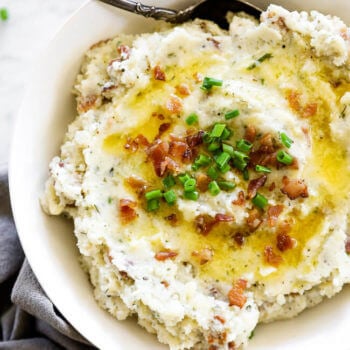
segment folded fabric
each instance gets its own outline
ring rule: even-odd
[[[7,174],[0,174],[0,350],[39,350],[56,350],[60,349],[79,350],[96,349],[71,326],[58,311],[42,289],[25,258],[20,243],[18,239],[11,212],[8,190]]]

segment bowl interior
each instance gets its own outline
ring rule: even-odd
[[[66,23],[39,58],[39,62],[30,82],[16,122],[10,161],[10,182],[11,200],[18,232],[23,246],[29,261],[42,286],[61,312],[79,332],[101,349],[133,350],[138,349],[151,350],[168,348],[157,342],[155,337],[148,334],[136,324],[135,320],[119,322],[96,305],[88,278],[79,266],[78,255],[71,223],[61,218],[47,216],[41,211],[39,200],[48,171],[48,165],[52,157],[57,154],[68,124],[74,119],[75,113],[74,99],[70,93],[84,53],[94,42],[111,37],[119,32],[138,33],[152,30],[153,25],[152,21],[110,7],[97,1],[89,1]],[[264,349],[279,348],[288,349],[309,348],[328,349],[330,344],[336,349],[346,349],[347,325],[350,321],[350,288],[346,288],[339,295],[291,320],[267,325],[259,326],[249,349]],[[291,9],[318,9],[340,16],[350,24],[350,3],[346,0],[316,0],[310,1],[294,0],[274,1]],[[191,1],[163,0],[162,6],[183,5]],[[259,0],[253,2],[264,7],[267,1]]]

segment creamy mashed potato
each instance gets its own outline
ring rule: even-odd
[[[349,212],[350,174],[349,166],[350,128],[350,31],[340,19],[317,13],[292,12],[272,5],[262,15],[260,23],[244,14],[232,15],[229,33],[212,23],[200,20],[152,33],[133,36],[123,35],[94,45],[87,53],[75,87],[79,115],[69,127],[60,154],[52,160],[45,195],[42,201],[44,209],[51,215],[68,214],[73,220],[83,266],[88,271],[97,302],[120,321],[136,313],[140,324],[173,349],[237,349],[244,346],[258,323],[291,317],[340,291],[343,285],[350,281],[350,246],[347,236]]]

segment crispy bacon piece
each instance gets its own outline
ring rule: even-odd
[[[269,206],[267,211],[268,219],[268,223],[270,227],[276,226],[275,225],[276,223],[280,214],[282,213],[284,206],[282,205],[276,205],[274,206]]]
[[[271,246],[266,246],[264,250],[264,254],[265,262],[269,264],[270,265],[275,266],[277,267],[283,260],[283,258],[279,255],[276,254]]]
[[[273,166],[277,167],[279,164],[276,157],[277,153],[277,152],[270,153],[266,153],[260,150],[257,150],[250,153],[250,158],[249,165],[253,167],[257,165],[269,166]]]
[[[182,107],[183,108],[181,99],[177,96],[172,94],[169,98],[166,103],[166,108],[170,113],[174,114],[178,114],[182,111]]]
[[[276,186],[275,182],[272,182],[268,188],[268,189],[271,193],[276,187]]]
[[[153,164],[156,173],[160,178],[163,174],[164,176],[165,171],[167,168],[167,164],[162,164],[165,160],[165,159],[169,152],[169,146],[168,142],[165,142],[160,140],[156,140],[147,150],[148,156],[151,160]]]
[[[178,253],[173,251],[167,250],[162,250],[164,251],[157,252],[155,255],[156,260],[160,261],[164,261],[168,259],[174,259],[178,254]]]
[[[205,214],[201,215],[200,215],[195,218],[195,222],[196,228],[198,232],[205,236],[209,234],[209,233],[213,228],[216,223],[216,220],[210,216]]]
[[[182,83],[176,86],[176,90],[180,95],[185,96],[189,96],[191,92],[191,91],[188,85],[184,83]]]
[[[241,247],[244,244],[245,238],[243,234],[239,232],[237,232],[233,237],[234,241],[238,244],[237,245]]]
[[[234,205],[238,205],[240,206],[244,205],[245,201],[245,196],[244,191],[240,191],[238,194],[238,196],[236,200],[232,201],[233,206]]]
[[[318,108],[318,104],[316,103],[309,103],[303,108],[302,113],[302,117],[306,117],[305,118],[314,116],[317,112]]]
[[[220,42],[214,38],[213,37],[209,37],[208,36],[207,41],[212,42],[215,48],[219,49],[220,47]]]
[[[267,175],[264,174],[258,178],[254,179],[249,182],[248,187],[247,195],[249,199],[252,199],[256,194],[259,188],[261,188],[265,183],[267,179]]]
[[[150,144],[146,137],[144,135],[140,134],[133,139],[132,140],[129,136],[127,139],[127,141],[125,145],[124,144],[124,148],[133,152],[137,151],[140,145],[146,147],[148,147]]]
[[[253,232],[258,229],[258,228],[261,224],[263,221],[261,212],[256,208],[254,208],[250,210],[248,216],[246,220],[248,228],[249,228],[250,232]]]
[[[77,111],[80,113],[84,113],[91,109],[95,107],[98,99],[98,96],[96,95],[89,95],[85,97],[80,97],[82,98],[78,99]]]
[[[303,198],[307,198],[308,196],[308,190],[306,185],[303,180],[294,179],[290,180],[287,176],[284,176],[282,180],[283,186],[281,189],[281,192],[289,197],[289,199],[293,200],[299,197]]]
[[[185,138],[186,140],[186,142],[191,149],[192,149],[202,144],[203,142],[204,131],[201,130],[196,133],[191,135],[189,135]]]
[[[210,177],[202,173],[200,173],[196,176],[197,186],[198,190],[201,192],[205,192],[208,190],[208,186],[211,181],[212,181]]]
[[[277,235],[277,248],[282,252],[283,252],[294,247],[295,243],[295,241],[288,235],[284,233],[281,233]]]
[[[194,251],[193,250],[192,255],[199,258],[200,260],[200,265],[203,265],[212,260],[214,253],[212,249],[208,248],[205,248],[199,251]]]
[[[345,250],[347,254],[350,254],[350,238],[348,235],[345,242]]]
[[[158,136],[157,134],[156,138],[160,138],[162,135],[164,133],[170,128],[171,124],[172,123],[162,123],[159,127],[158,132]]]
[[[221,316],[219,315],[215,315],[214,318],[215,319],[219,321],[220,323],[225,324],[226,320]]]
[[[120,199],[119,205],[119,209],[122,223],[125,224],[129,223],[135,219],[136,219],[137,215],[137,214],[134,208],[136,207],[137,203],[129,199]]]
[[[147,183],[147,182],[140,178],[138,178],[131,176],[125,180],[128,185],[139,195],[143,195],[149,186]]]
[[[261,137],[260,141],[260,145],[259,149],[261,152],[270,154],[274,152],[275,150],[273,138],[271,134],[269,133],[266,134]]]
[[[231,215],[221,214],[219,213],[215,215],[215,221],[218,222],[230,222],[234,221],[234,217],[230,216]]]
[[[130,48],[126,45],[122,45],[124,44],[120,45],[119,45],[117,49],[119,54],[120,54],[121,58],[121,60],[125,60],[129,58],[130,56]]]
[[[188,150],[189,150],[188,144],[182,141],[171,141],[169,145],[169,154],[177,160],[182,161],[187,155]]]
[[[228,292],[229,304],[231,306],[237,306],[241,308],[244,306],[247,300],[247,297],[243,294],[247,286],[247,281],[243,279],[238,279],[240,280],[237,280],[232,289]]]
[[[153,75],[155,80],[164,81],[166,80],[166,76],[164,71],[161,69],[159,65],[158,65],[154,67],[153,71]]]
[[[244,139],[252,143],[255,141],[256,135],[256,128],[252,125],[248,125],[245,131]]]
[[[178,173],[179,171],[179,165],[171,158],[166,156],[163,162],[161,162],[160,167],[160,173],[162,177],[168,169],[169,170],[173,173]]]
[[[228,343],[228,350],[236,350],[236,346],[234,341],[232,341]]]
[[[289,106],[293,111],[298,112],[301,110],[301,106],[300,99],[301,94],[298,92],[294,90],[289,90],[286,97],[288,102]]]

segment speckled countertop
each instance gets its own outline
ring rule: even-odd
[[[71,14],[83,4],[87,0],[0,0],[0,8],[7,8],[9,13],[9,17],[7,21],[0,21],[0,168],[3,168],[8,163],[10,141],[15,118],[28,82],[30,78],[31,71],[36,58],[45,47],[49,41],[60,27]]]

